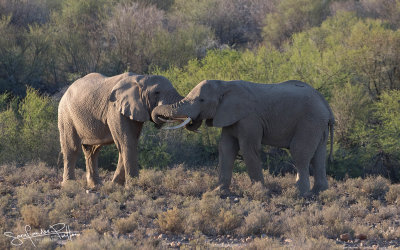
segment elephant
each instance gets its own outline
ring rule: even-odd
[[[121,185],[126,184],[134,177],[138,176],[138,142],[143,123],[151,119],[151,112],[157,105],[175,103],[183,98],[176,90],[167,78],[157,75],[138,75],[130,72],[110,77],[97,73],[91,73],[77,80],[69,86],[59,103],[58,112],[58,125],[60,137],[61,151],[63,156],[64,168],[62,186],[68,181],[75,179],[75,167],[81,146],[86,160],[86,176],[88,188],[94,188],[101,183],[98,172],[98,157],[100,148],[104,145],[115,143],[119,153],[118,163],[112,181]]]
[[[218,189],[222,192],[229,192],[235,158],[240,150],[244,159],[249,177],[254,182],[258,181],[264,184],[260,155],[261,145],[268,145],[288,149],[295,164],[297,172],[296,185],[300,194],[306,196],[328,189],[328,183],[326,175],[326,146],[330,129],[331,140],[330,158],[332,158],[333,135],[335,119],[329,104],[319,92],[306,83],[295,80],[272,84],[260,84],[238,80],[234,81],[204,80],[194,87],[185,98],[174,104],[157,106],[152,112],[152,118],[155,123],[160,124],[174,121],[178,119],[187,118],[186,123],[190,122],[186,128],[190,130],[196,130],[201,125],[201,121],[206,120],[207,125],[222,128],[218,149],[219,153],[219,174]],[[312,190],[310,190],[309,172],[310,164],[313,169],[314,183]]]

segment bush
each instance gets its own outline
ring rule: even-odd
[[[158,219],[157,222],[162,232],[166,232],[179,233],[183,232],[184,226],[184,220],[185,216],[183,212],[179,208],[175,207],[162,213],[158,215]]]
[[[133,212],[128,218],[122,218],[115,221],[115,226],[119,234],[124,234],[132,232],[137,229],[139,225],[138,220],[140,216],[141,215],[137,212]]]
[[[42,96],[35,90],[28,88],[26,97],[19,103],[18,108],[11,106],[6,110],[0,113],[0,125],[2,128],[0,136],[0,162],[7,162],[26,163],[30,161],[37,161],[41,160],[51,165],[56,165],[59,149],[57,122],[57,105],[48,96]]]
[[[48,227],[48,223],[46,211],[44,207],[37,206],[33,205],[26,205],[21,208],[21,211],[22,219],[23,217],[25,224],[35,228],[40,228],[44,229]]]

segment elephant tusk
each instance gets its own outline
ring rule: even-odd
[[[192,119],[190,117],[188,118],[180,124],[172,127],[164,127],[161,129],[167,130],[171,130],[180,128],[191,122]]]
[[[188,118],[173,118],[173,120],[165,119],[161,117],[159,117],[157,118],[163,122],[168,123],[173,123],[177,121],[184,121]]]
[[[169,120],[159,117],[157,118],[163,122],[168,123],[172,123],[176,121],[172,120]]]

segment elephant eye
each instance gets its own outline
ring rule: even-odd
[[[204,102],[204,99],[201,99],[198,101],[203,102]]]
[[[158,95],[161,93],[158,91],[156,91],[155,94]]]

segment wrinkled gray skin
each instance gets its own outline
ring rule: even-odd
[[[179,117],[190,117],[194,121],[192,126],[187,126],[188,129],[195,130],[200,126],[202,120],[206,120],[208,126],[223,127],[219,147],[219,165],[220,169],[219,182],[221,190],[228,191],[231,181],[234,160],[239,150],[242,152],[249,176],[253,182],[258,181],[264,183],[260,158],[260,152],[262,144],[289,149],[297,170],[297,187],[302,195],[310,194],[309,168],[310,162],[313,169],[315,182],[312,191],[316,193],[328,188],[325,163],[326,159],[326,145],[329,133],[329,126],[331,130],[331,143],[333,138],[334,117],[329,105],[322,95],[306,83],[298,81],[289,81],[277,84],[259,84],[241,81],[231,81],[207,80],[200,83],[181,101],[171,105],[157,106],[152,113],[152,119],[157,123],[162,124],[158,117],[172,119]]]
[[[58,110],[58,124],[60,135],[61,148],[64,160],[63,184],[70,180],[75,178],[74,170],[81,146],[86,159],[86,174],[88,187],[93,188],[100,183],[98,172],[98,159],[99,151],[102,145],[115,143],[119,153],[118,164],[112,181],[121,184],[128,182],[130,178],[138,176],[138,142],[143,122],[150,120],[151,111],[158,105],[179,102],[183,97],[178,94],[168,79],[162,76],[150,75],[138,75],[131,73],[126,73],[109,78],[97,73],[91,73],[73,83],[67,90],[61,99]]]

